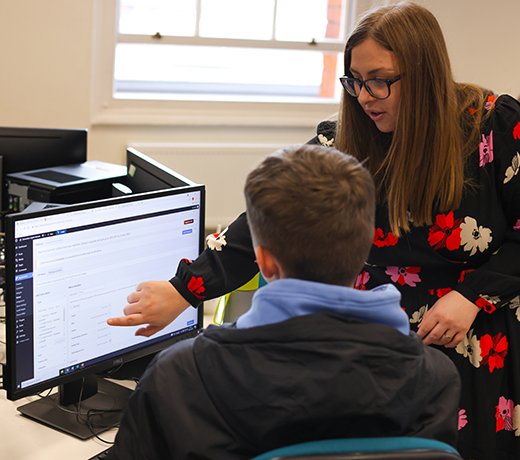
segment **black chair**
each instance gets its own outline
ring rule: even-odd
[[[289,446],[270,451],[255,457],[251,460],[377,460],[462,460],[462,458],[454,448],[443,442],[423,438],[405,437],[384,437],[382,438],[360,438],[338,439],[308,442]]]

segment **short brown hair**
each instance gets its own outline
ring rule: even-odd
[[[375,188],[370,174],[356,159],[335,149],[317,145],[299,145],[282,149],[268,156],[247,177],[245,188],[248,221],[255,243],[268,249],[277,259],[289,277],[338,285],[352,285],[361,270],[370,250],[374,233],[375,205]]]

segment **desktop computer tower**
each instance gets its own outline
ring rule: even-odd
[[[10,174],[6,175],[8,195],[8,212],[18,212],[22,211],[34,202],[65,204],[72,204],[112,197],[112,183],[124,180],[127,173],[127,167],[98,161],[90,161],[79,164],[65,165]]]

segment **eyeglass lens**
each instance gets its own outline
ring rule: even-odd
[[[388,97],[390,92],[390,88],[384,80],[376,79],[371,79],[364,82],[365,87],[370,94],[374,97],[383,99]],[[346,83],[345,88],[352,96],[358,97],[361,91],[363,83],[356,79],[352,78],[348,78],[345,82]]]

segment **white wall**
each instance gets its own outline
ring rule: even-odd
[[[123,125],[92,125],[90,109],[91,77],[91,67],[93,0],[2,0],[0,6],[0,126],[89,128],[89,158],[124,164],[125,147],[131,143],[154,142],[212,142],[275,143],[288,144],[307,141],[313,135],[313,130],[307,127],[243,127],[239,129],[215,126],[210,127]],[[506,92],[516,96],[520,96],[520,59],[518,55],[517,23],[520,16],[520,0],[417,0],[432,10],[439,20],[443,28],[451,55],[454,72],[457,79],[487,86],[498,92]],[[372,4],[390,3],[376,0],[359,0],[360,7]]]
[[[0,8],[0,126],[84,128],[89,128],[90,69],[91,51],[92,0],[19,0],[13,1],[1,0]]]
[[[441,24],[450,53],[454,75],[457,80],[482,85],[500,93],[508,93],[515,97],[520,96],[520,57],[518,51],[518,34],[520,14],[520,0],[422,0],[418,2],[426,6],[434,13]]]

